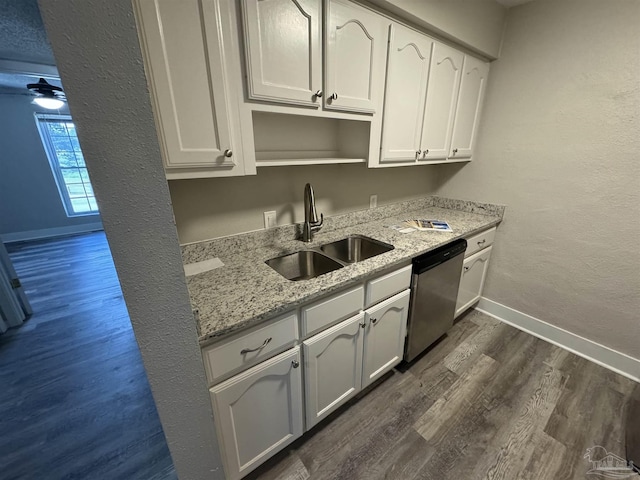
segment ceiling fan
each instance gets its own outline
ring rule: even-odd
[[[62,88],[48,83],[44,78],[40,78],[38,82],[29,84],[26,85],[27,89],[36,94],[36,96],[33,101],[36,104],[47,109],[60,109],[66,101],[66,96]]]

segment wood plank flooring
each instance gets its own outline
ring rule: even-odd
[[[1,479],[175,479],[176,476],[133,333],[104,232],[8,245],[9,252],[35,313],[23,326],[0,336],[0,475]]]
[[[579,357],[472,310],[437,344],[411,364],[402,366],[351,402],[246,478],[304,480],[308,479],[471,480],[582,480],[595,477],[587,472],[592,465],[584,457],[587,448],[598,445],[621,457],[625,457],[625,432],[637,425],[638,419],[627,418],[626,413],[637,384]]]

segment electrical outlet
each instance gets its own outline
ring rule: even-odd
[[[272,228],[277,226],[277,222],[276,211],[268,211],[263,213],[264,217],[264,227],[265,229]]]
[[[370,208],[376,208],[377,206],[378,196],[374,194],[375,195],[370,195]]]

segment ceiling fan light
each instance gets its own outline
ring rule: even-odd
[[[46,96],[40,96],[33,99],[33,103],[41,107],[46,109],[55,110],[59,109],[63,106],[65,102],[57,98],[50,97]]]

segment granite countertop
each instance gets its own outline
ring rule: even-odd
[[[186,264],[219,257],[224,266],[186,278],[199,333],[199,341],[203,346],[223,336],[254,325],[300,305],[347,287],[375,274],[410,263],[412,258],[458,238],[484,230],[498,224],[502,219],[505,206],[451,200],[436,196],[324,219],[326,228],[315,234],[313,242],[306,244],[294,239],[296,226],[279,227],[183,246],[183,259]],[[265,264],[265,260],[284,254],[310,248],[316,248],[323,244],[341,239],[350,234],[360,234],[394,245],[394,250],[309,280],[289,281]],[[448,221],[454,232],[415,232],[404,234],[387,227],[410,218],[431,218]]]

